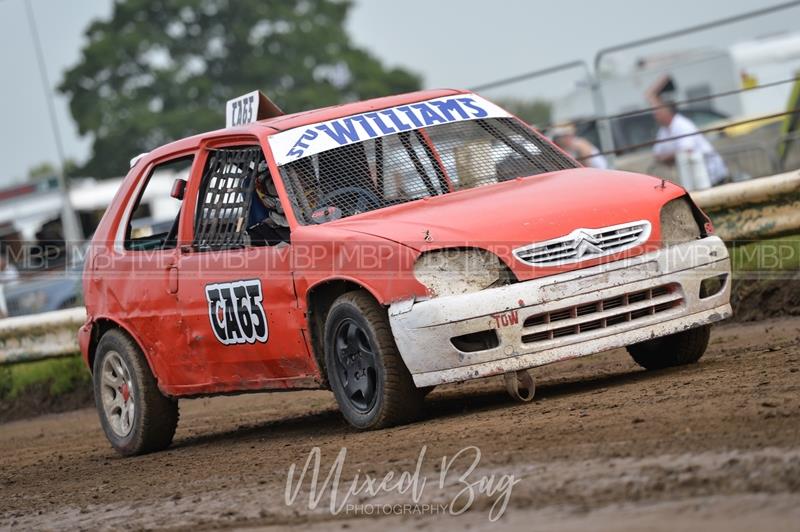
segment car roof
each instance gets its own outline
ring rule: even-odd
[[[275,117],[232,128],[225,128],[203,133],[175,141],[156,148],[147,154],[142,160],[151,161],[163,156],[197,147],[202,140],[219,136],[224,136],[234,134],[245,134],[258,135],[263,134],[265,127],[269,129],[268,135],[311,124],[381,109],[457,94],[466,94],[470,91],[455,89],[433,89],[412,92],[341,104],[317,109],[282,115]]]

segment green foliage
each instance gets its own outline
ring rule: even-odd
[[[800,234],[785,237],[744,243],[736,242],[730,249],[730,255],[733,273],[743,274],[747,272],[800,271]]]
[[[42,162],[31,167],[28,171],[28,181],[34,181],[44,180],[56,176],[56,169],[50,162]]]
[[[9,396],[13,385],[11,370],[9,366],[0,366],[0,400],[1,400]]]
[[[540,127],[545,127],[550,123],[551,117],[551,103],[544,100],[527,100],[509,98],[496,100],[499,105],[528,123]]]
[[[0,367],[0,399],[9,398],[13,399],[29,387],[44,383],[49,385],[49,391],[52,396],[57,396],[74,390],[79,386],[91,385],[91,375],[80,357],[76,356],[67,357],[20,363]]]
[[[92,156],[81,170],[86,174],[101,177],[118,176],[126,171],[129,158],[172,140],[224,126],[224,102],[253,89],[260,89],[288,113],[327,105],[419,89],[420,77],[404,69],[384,67],[372,54],[353,45],[343,27],[351,4],[348,0],[303,0],[291,3],[284,0],[118,0],[110,19],[94,21],[85,32],[88,40],[79,63],[67,72],[59,88],[70,100],[70,110],[81,134],[93,136]]]

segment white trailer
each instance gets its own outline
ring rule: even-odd
[[[710,96],[714,94],[791,78],[800,75],[800,33],[768,36],[735,44],[723,49],[701,49],[646,57],[638,60],[633,68],[625,74],[601,77],[601,90],[607,114],[625,113],[649,107],[644,92],[659,76],[670,74],[676,85],[675,99],[679,101]],[[750,118],[784,110],[792,88],[791,82],[773,87],[742,92],[738,94],[695,103],[686,107],[701,110],[706,109],[729,118]],[[596,116],[589,87],[581,86],[554,102],[553,118],[558,124]]]

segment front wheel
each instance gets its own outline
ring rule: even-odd
[[[328,379],[342,414],[350,424],[359,429],[374,429],[387,427],[415,419],[421,411],[424,393],[415,387],[411,376],[402,360],[394,341],[385,309],[381,306],[364,291],[353,291],[340,296],[332,305],[325,322],[325,362]]]
[[[98,344],[93,367],[93,381],[96,406],[104,432],[112,446],[120,455],[128,456],[161,450],[170,445],[176,429],[179,415],[177,400],[166,397],[159,391],[156,381],[140,349],[129,337],[119,330],[111,330],[103,335]]]
[[[711,325],[706,325],[639,343],[626,347],[629,353],[636,363],[648,370],[652,370],[695,363],[702,357],[705,352],[709,342]]]

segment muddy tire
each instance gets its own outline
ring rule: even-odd
[[[653,370],[695,363],[702,357],[705,352],[709,342],[711,325],[706,325],[636,344],[627,347],[628,352],[637,364],[649,370]]]
[[[421,411],[424,394],[414,386],[412,378],[401,358],[394,341],[388,321],[386,310],[364,291],[353,291],[340,296],[331,307],[325,323],[325,364],[329,382],[343,416],[354,427],[365,430],[382,428],[414,420]]]
[[[137,455],[161,450],[169,446],[173,438],[179,418],[178,402],[161,394],[150,368],[139,347],[123,331],[111,330],[104,334],[99,341],[93,366],[93,379],[95,403],[102,427],[113,448],[123,456]]]

